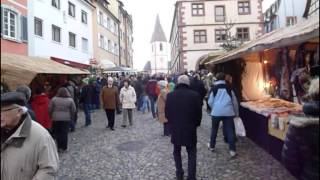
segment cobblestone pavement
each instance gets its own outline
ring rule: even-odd
[[[92,115],[93,122],[91,126],[87,127],[83,127],[84,123],[84,117],[82,112],[79,113],[79,118],[76,132],[69,134],[69,148],[68,152],[60,154],[60,167],[58,175],[58,180],[171,180],[175,179],[175,169],[172,154],[173,148],[168,137],[162,137],[163,130],[162,126],[158,122],[151,118],[151,114],[144,115],[140,112],[134,112],[134,123],[133,127],[125,128],[121,128],[122,115],[116,115],[115,131],[106,130],[106,117],[104,111],[100,110],[96,110]],[[238,139],[237,148],[238,155],[236,159],[230,161],[228,153],[228,146],[222,140],[221,130],[220,129],[216,147],[216,152],[209,152],[206,145],[209,139],[211,123],[210,117],[205,113],[202,122],[198,129],[197,180],[289,180],[294,179],[284,168],[281,164],[248,139],[244,138]],[[182,149],[183,166],[187,173],[187,157],[186,150]]]

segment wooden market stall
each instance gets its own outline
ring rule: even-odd
[[[291,116],[299,114],[303,115],[301,103],[311,76],[319,76],[319,17],[314,17],[292,26],[275,30],[256,39],[247,43],[240,47],[214,59],[210,59],[207,64],[213,66],[215,70],[221,71],[226,71],[234,76],[233,86],[238,92],[241,101],[240,112],[248,137],[278,160],[281,161],[281,152],[285,136],[288,129],[288,122]]]
[[[11,90],[16,88],[19,85],[24,84],[29,85],[37,76],[46,75],[86,75],[91,74],[85,70],[76,69],[45,58],[33,57],[17,55],[13,54],[1,53],[1,83],[7,84]]]

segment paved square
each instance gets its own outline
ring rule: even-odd
[[[175,180],[175,169],[172,154],[173,148],[168,137],[163,137],[163,127],[155,120],[151,118],[151,114],[143,114],[140,112],[134,112],[134,123],[133,127],[121,128],[122,115],[116,115],[115,131],[106,130],[106,117],[104,111],[100,110],[96,110],[92,115],[92,125],[89,127],[83,127],[84,123],[83,111],[79,113],[79,118],[76,132],[69,134],[69,151],[60,155],[60,166],[58,180]],[[202,123],[198,129],[197,180],[289,180],[294,179],[280,163],[263,150],[246,138],[239,138],[237,144],[237,151],[239,155],[233,160],[229,160],[228,147],[223,141],[221,129],[220,128],[216,147],[217,151],[213,153],[207,149],[206,144],[209,140],[211,124],[211,118],[204,112]],[[187,155],[185,149],[183,149],[183,165],[186,173],[187,171]]]

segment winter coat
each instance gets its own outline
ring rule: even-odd
[[[71,118],[75,116],[76,110],[75,104],[72,98],[66,98],[58,97],[54,97],[51,101],[49,105],[49,114],[53,121],[69,121],[73,119]]]
[[[100,103],[101,86],[101,85],[97,83],[93,86],[92,86],[94,94],[93,92],[93,95],[92,100],[92,104],[99,105]]]
[[[48,96],[47,95],[43,93],[43,94],[35,96],[32,101],[31,104],[31,106],[34,112],[38,123],[40,123],[44,128],[49,129],[52,127],[52,122],[49,116],[49,111],[48,109],[50,100]]]
[[[232,96],[232,98],[228,92],[228,88],[225,81],[224,80],[220,80],[215,82],[214,85],[217,89],[217,92],[215,96],[213,92],[210,93],[210,94],[208,102],[209,106],[212,108],[211,116],[216,117],[230,117],[239,116],[238,104],[237,99],[233,91],[231,89],[230,92]]]
[[[304,111],[307,116],[303,117],[294,116],[290,118],[290,122],[287,134],[285,139],[284,144],[282,151],[282,158],[284,166],[296,177],[300,180],[319,180],[319,117],[319,102],[316,108],[315,103],[306,103],[304,106]],[[317,110],[318,114],[315,116],[310,116],[308,113],[312,112],[314,115]]]
[[[200,126],[201,121],[202,117],[202,104],[200,100],[199,94],[190,89],[189,86],[183,84],[179,84],[174,91],[168,94],[165,105],[165,117],[167,118],[171,128],[172,132],[171,138],[171,142],[176,145],[187,146],[195,146],[197,142],[197,127]]]
[[[59,158],[57,152],[56,146],[54,141],[46,129],[36,122],[31,120],[30,116],[26,116],[24,120],[17,130],[1,145],[1,179],[4,180],[54,180],[58,170],[59,162]]]
[[[127,88],[123,87],[120,92],[120,101],[122,105],[122,108],[125,109],[133,109],[137,106],[135,106],[136,98],[136,94],[134,88],[131,86],[130,86]]]
[[[119,99],[118,88],[114,86],[110,88],[108,86],[104,86],[102,91],[101,94],[102,104],[104,109],[115,110],[119,104]]]
[[[192,90],[196,91],[200,95],[202,102],[203,100],[206,95],[206,93],[207,93],[203,82],[199,80],[195,79],[194,79],[191,84],[191,86],[190,86]]]
[[[90,85],[86,85],[82,88],[81,92],[80,101],[80,103],[88,104],[92,104],[93,101],[94,91],[93,87]]]
[[[156,90],[157,88],[157,81],[155,80],[149,80],[147,84],[146,85],[145,89],[147,94],[149,95],[147,96],[153,97],[157,97],[158,95],[156,91],[158,90]]]
[[[158,112],[157,110],[158,114],[158,119],[160,123],[167,123],[168,121],[165,116],[165,105],[168,92],[169,91],[165,88],[163,89],[162,89],[159,96],[158,97],[157,104]]]

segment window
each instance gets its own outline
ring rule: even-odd
[[[99,12],[99,21],[102,26],[103,24],[103,14],[100,10]]]
[[[34,27],[35,33],[34,31],[35,35],[41,36],[41,38],[43,34],[42,33],[42,20],[36,17],[34,19]]]
[[[114,22],[114,33],[117,34],[117,24],[118,23]]]
[[[297,22],[297,17],[295,16],[288,16],[290,17],[286,17],[286,26],[291,26],[296,24]]]
[[[60,9],[60,0],[52,0],[52,6],[58,9]]]
[[[69,46],[70,46],[75,48],[76,46],[76,35],[74,33],[70,32],[69,33]]]
[[[57,26],[53,25],[52,26],[52,40],[57,42],[61,42],[61,28]]]
[[[206,30],[194,30],[194,43],[206,43],[207,41],[207,39]]]
[[[112,45],[111,40],[108,40],[108,49],[111,53],[112,49]]]
[[[250,7],[250,1],[239,1],[238,4],[238,11],[239,15],[246,15],[251,13],[250,10],[251,12]]]
[[[103,35],[100,35],[99,40],[100,44],[99,42],[101,48],[104,49],[105,47],[104,39]]]
[[[225,7],[223,6],[215,6],[215,21],[218,22],[224,22],[225,20]]]
[[[68,10],[68,14],[73,17],[75,17],[75,5],[73,3],[69,2],[68,1],[69,6]]]
[[[161,42],[160,45],[160,51],[163,51],[163,46]]]
[[[110,31],[111,27],[111,21],[109,17],[107,19],[107,29],[109,29]]]
[[[216,29],[215,32],[215,41],[217,42],[221,42],[226,41],[227,37],[227,33],[225,29]]]
[[[3,31],[4,35],[10,38],[12,38],[17,39],[18,37],[17,33],[18,15],[13,11],[8,9],[4,9],[3,14]]]
[[[250,40],[249,33],[249,28],[237,28],[237,39],[242,41],[246,41]]]
[[[81,19],[82,23],[87,24],[87,12],[86,12],[82,10],[81,17]]]
[[[118,52],[117,49],[118,47],[116,46],[118,46],[115,42],[114,44],[114,54],[116,54],[117,56]]]
[[[204,3],[193,3],[192,6],[192,16],[203,16],[205,14],[204,7]]]
[[[84,52],[88,52],[88,39],[82,37],[82,51]]]

